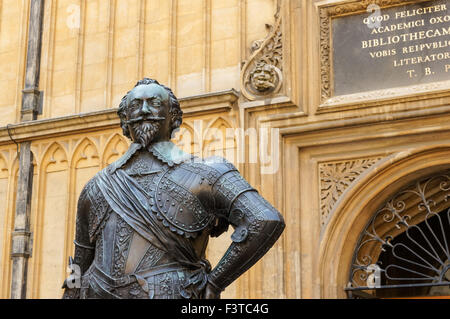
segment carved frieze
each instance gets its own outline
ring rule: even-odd
[[[379,161],[382,157],[374,157],[370,158],[354,159],[346,161],[319,163],[320,206],[320,222],[322,231],[331,217],[331,213],[335,205],[344,192],[361,174]]]

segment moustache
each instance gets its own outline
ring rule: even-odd
[[[142,116],[134,119],[131,119],[125,122],[127,124],[132,124],[143,121],[162,121],[166,119],[167,118],[163,117],[153,116],[149,117]]]

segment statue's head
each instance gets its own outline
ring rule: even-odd
[[[159,84],[156,80],[145,78],[136,83],[135,87],[125,95],[122,99],[117,112],[120,118],[120,123],[124,134],[134,142],[147,146],[153,142],[170,140],[173,131],[181,125],[182,121],[182,112],[178,100],[169,87]]]

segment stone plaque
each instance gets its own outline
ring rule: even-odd
[[[333,18],[331,26],[332,40],[332,95],[336,96],[433,82],[450,80],[450,0],[435,0],[409,4],[386,8],[381,8],[374,4],[368,6],[366,12]]]

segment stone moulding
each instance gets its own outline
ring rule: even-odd
[[[274,26],[266,24],[266,26],[269,30],[269,33],[265,39],[254,41],[251,47],[251,55],[247,61],[244,61],[241,73],[241,91],[245,99],[251,101],[262,99],[276,95],[281,89],[283,81],[283,51],[281,19],[280,9],[281,7],[280,1],[277,2],[277,11],[275,15],[275,21]]]
[[[38,120],[8,125],[8,127],[0,127],[0,145],[8,144],[30,140],[36,140],[51,136],[56,136],[67,135],[75,133],[101,130],[113,128],[119,128],[119,119],[116,113],[118,108],[112,108],[100,111],[70,115],[62,117]],[[239,97],[239,93],[233,89],[224,91],[203,94],[201,95],[179,98],[180,104],[186,118],[199,115],[231,111],[235,102]]]
[[[438,82],[434,82],[417,85],[387,89],[370,91],[353,94],[331,97],[319,106],[319,112],[322,112],[330,108],[342,106],[350,106],[354,105],[358,106],[367,105],[365,106],[378,105],[385,103],[397,102],[422,99],[435,97],[448,96],[450,87],[450,81],[442,81]]]
[[[435,82],[417,85],[386,89],[339,96],[333,96],[332,52],[331,36],[332,32],[331,22],[333,18],[363,13],[366,12],[367,5],[376,4],[383,8],[429,1],[433,0],[371,0],[353,1],[340,2],[330,2],[330,1],[318,3],[317,7],[319,15],[320,27],[320,88],[320,104],[318,109],[318,113],[333,111],[337,111],[351,107],[360,107],[384,104],[388,104],[394,102],[404,102],[417,100],[419,95],[423,98],[446,95],[450,95],[450,81]]]

